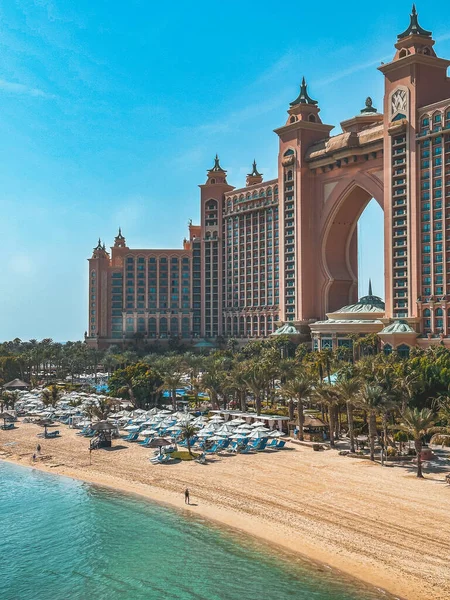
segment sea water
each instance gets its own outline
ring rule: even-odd
[[[0,599],[5,600],[165,600],[288,600],[375,600],[387,597],[382,592],[361,585],[315,563],[282,554],[268,545],[261,545],[246,536],[207,523],[197,517],[144,500],[73,480],[14,465],[0,461]]]

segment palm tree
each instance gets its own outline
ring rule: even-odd
[[[268,386],[272,375],[269,372],[264,366],[257,362],[252,361],[247,372],[244,377],[248,387],[255,397],[255,402],[256,412],[258,416],[261,414],[262,402],[262,397]]]
[[[329,422],[330,446],[334,448],[335,446],[335,439],[334,441],[336,419],[335,414],[336,407],[339,401],[339,397],[335,386],[327,384],[318,384],[314,390],[314,396],[317,401],[328,406]]]
[[[282,388],[284,394],[289,397],[289,414],[291,421],[293,418],[293,398],[297,399],[297,422],[299,433],[299,440],[303,441],[304,437],[303,428],[304,430],[304,400],[309,398],[313,391],[313,381],[311,377],[302,371],[292,379],[287,381]]]
[[[375,440],[377,433],[377,426],[376,421],[377,415],[383,407],[385,400],[385,394],[383,389],[380,385],[373,383],[365,383],[361,389],[358,398],[358,405],[368,413],[369,419],[368,421],[369,427],[370,461],[375,461]]]
[[[407,434],[414,439],[414,443],[417,456],[417,478],[423,478],[421,453],[423,444],[423,437],[429,433],[435,431],[436,416],[434,412],[428,408],[424,408],[420,410],[417,408],[411,408],[407,407],[401,414],[402,420],[398,427]]]
[[[45,406],[50,406],[53,408],[55,408],[61,396],[61,392],[57,385],[51,385],[50,387],[46,388],[42,391],[42,401]]]
[[[176,391],[183,383],[183,366],[181,357],[177,356],[168,356],[160,359],[158,366],[163,382],[160,387],[160,390],[169,390],[171,394],[173,410],[176,410]]]
[[[181,430],[181,436],[183,440],[186,440],[187,448],[190,456],[193,456],[191,449],[191,439],[195,436],[197,432],[197,428],[193,425],[189,423],[186,423],[182,425]]]
[[[350,443],[350,450],[353,454],[355,451],[354,428],[354,421],[353,417],[354,407],[354,403],[361,386],[360,381],[356,378],[342,380],[336,387],[336,390],[339,397],[346,404],[347,410],[348,431]]]

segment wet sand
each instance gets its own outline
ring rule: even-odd
[[[237,456],[224,454],[210,459],[206,465],[189,462],[165,465],[151,465],[148,460],[154,451],[120,440],[114,441],[114,449],[93,451],[90,466],[89,441],[64,425],[57,425],[62,437],[52,440],[43,440],[36,437],[42,429],[34,425],[20,423],[14,431],[0,431],[0,458],[21,464],[134,493],[193,512],[326,564],[408,600],[447,600],[450,596],[450,487],[444,483],[445,472],[426,474],[426,480],[416,480],[414,465],[399,467],[383,467],[365,460],[339,456],[336,451],[313,452],[311,448],[287,443],[287,450]],[[185,508],[183,491],[188,486],[193,506]],[[34,464],[31,457],[39,441],[42,448],[41,456]]]

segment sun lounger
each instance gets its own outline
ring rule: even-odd
[[[59,436],[60,434],[59,430],[55,430],[57,431],[47,432],[48,433],[44,436],[48,439],[49,438],[55,438]]]
[[[15,428],[14,423],[8,423],[1,426],[2,431],[3,430],[11,430]]]
[[[279,449],[283,449],[285,447],[286,443],[286,441],[284,440],[279,440],[277,443],[277,444],[276,448]]]

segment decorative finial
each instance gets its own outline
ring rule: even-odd
[[[369,277],[369,282],[368,295],[371,296],[373,295],[372,290],[372,285],[371,280]]]
[[[418,22],[418,16],[415,4],[412,4],[412,11],[410,17],[410,23],[408,28],[402,33],[397,36],[399,40],[407,37],[411,35],[417,35],[431,38],[432,32],[426,30],[421,27]]]
[[[220,171],[224,172],[220,165],[218,154],[216,152],[216,155],[214,161],[214,165],[212,169],[210,170],[215,171]]]
[[[257,167],[256,160],[254,159],[252,167],[253,167],[252,172],[249,176],[254,176],[259,177],[262,175],[258,172]]]
[[[307,85],[304,77],[303,76],[302,81],[300,88],[300,93],[296,100],[290,103],[290,106],[295,106],[301,104],[305,104],[316,105],[319,103],[310,97],[307,92]]]
[[[374,113],[378,112],[377,111],[377,109],[373,107],[373,102],[371,97],[367,97],[367,98],[365,102],[365,108],[361,109],[361,114]]]

